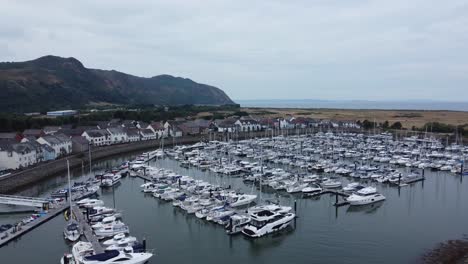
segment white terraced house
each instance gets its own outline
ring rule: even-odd
[[[239,131],[244,132],[256,131],[260,131],[262,127],[259,122],[253,119],[248,118],[244,119],[241,118],[235,122],[235,125],[239,127]]]
[[[12,169],[16,169],[23,168],[30,166],[37,163],[37,154],[35,148],[31,144],[27,143],[6,143],[0,145],[0,168]]]
[[[46,135],[41,137],[37,139],[37,142],[41,144],[45,144],[53,148],[55,152],[56,158],[59,157],[64,156],[72,152],[72,143],[71,139],[67,136],[63,134],[56,134],[54,135]]]
[[[128,142],[128,136],[124,129],[120,127],[111,127],[106,129],[109,132],[110,136],[110,143],[113,144],[123,143]]]
[[[157,139],[157,134],[155,133],[150,129],[144,129],[140,130],[141,141],[142,140],[148,140]]]
[[[157,134],[157,138],[162,138],[162,137],[166,138],[168,136],[168,132],[165,127],[161,122],[153,122],[145,128],[150,129]]]
[[[93,146],[99,146],[110,145],[111,140],[110,139],[110,135],[108,131],[104,129],[97,129],[95,130],[88,130],[83,132],[81,136],[85,137]]]
[[[138,129],[125,129],[125,130],[127,134],[128,142],[133,142],[140,141],[140,134]]]

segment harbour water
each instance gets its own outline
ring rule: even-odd
[[[237,100],[235,101],[243,107],[258,107],[281,108],[318,108],[341,109],[370,109],[393,110],[439,110],[462,111],[468,111],[468,102],[458,102],[436,101],[377,101],[355,100],[325,100],[305,99],[299,100]]]
[[[130,226],[130,234],[140,239],[146,238],[149,249],[154,249],[155,255],[149,263],[315,263],[412,263],[417,261],[420,255],[440,242],[450,239],[456,239],[468,233],[468,178],[462,179],[457,175],[441,172],[433,172],[426,170],[426,181],[400,188],[378,185],[378,191],[388,198],[384,203],[360,207],[345,207],[336,208],[332,205],[335,198],[327,195],[317,198],[303,198],[299,195],[262,193],[263,199],[279,199],[282,204],[292,206],[297,199],[297,219],[291,228],[275,235],[255,240],[249,240],[240,235],[231,237],[225,234],[224,229],[220,226],[202,221],[175,208],[169,203],[156,199],[141,192],[142,179],[129,177],[124,178],[121,184],[112,189],[102,191],[101,196],[107,206],[114,206],[123,211],[123,221]],[[65,220],[60,216],[29,233],[20,239],[0,249],[0,263],[59,263],[59,258],[71,248],[64,240],[62,234]],[[186,169],[179,166],[177,161],[166,159],[151,162],[152,165],[172,169],[181,174],[219,184],[230,185],[247,193],[259,194],[259,190],[243,183],[241,178],[233,178],[194,168]],[[66,175],[45,181],[20,193],[24,195],[36,196],[45,194],[66,185]],[[112,166],[130,158],[134,155],[127,155],[96,164],[102,167]],[[0,224],[22,219],[24,214],[10,216],[0,215]],[[73,179],[78,180],[89,175],[82,176],[81,169],[73,171]]]

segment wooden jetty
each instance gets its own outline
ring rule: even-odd
[[[334,206],[338,207],[341,206],[347,205],[350,203],[345,200],[340,202],[339,199],[340,195],[342,197],[348,197],[350,194],[343,191],[331,189],[323,189],[322,191],[314,193],[306,194],[305,193],[304,197],[318,197],[322,195],[327,194],[335,195],[335,201]]]
[[[36,219],[24,225],[17,225],[4,232],[0,233],[0,247],[1,247],[16,239],[29,232],[62,213],[69,208],[69,203],[65,200],[64,202],[50,206],[49,210],[47,210],[45,215],[43,215]],[[74,200],[79,200],[85,197],[89,196],[89,193],[80,193],[71,198]]]
[[[146,181],[151,182],[152,182],[152,179],[149,177],[144,175],[136,174],[136,177],[138,177]]]
[[[0,242],[0,247],[1,247],[18,238],[46,222],[65,211],[65,210],[69,208],[68,202],[55,208],[48,210],[47,214],[40,217],[24,225],[18,226],[18,225],[0,234],[1,235]]]
[[[330,189],[323,189],[322,191],[308,194],[304,194],[305,197],[317,197],[326,194],[331,194],[340,196],[344,197],[348,197],[350,194],[347,193],[342,191]]]
[[[85,236],[86,240],[92,244],[94,250],[97,254],[102,253],[105,251],[99,242],[98,239],[94,234],[92,229],[81,210],[75,205],[72,208],[73,213],[76,217],[77,221],[80,226],[80,228],[83,232],[84,237]]]

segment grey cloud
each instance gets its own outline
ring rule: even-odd
[[[468,97],[466,69],[468,69],[468,2],[461,0],[442,1],[428,0],[359,1],[317,0],[293,0],[289,1],[269,0],[238,1],[220,0],[153,0],[131,1],[122,0],[42,1],[29,0],[19,1],[3,0],[0,12],[0,48],[0,60],[28,60],[47,54],[77,57],[88,67],[118,70],[141,76],[150,76],[165,73],[187,77],[221,87],[233,98],[246,99],[267,98],[376,99],[429,99],[435,97],[448,100]]]

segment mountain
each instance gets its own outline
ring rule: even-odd
[[[34,60],[22,62],[0,62],[0,111],[21,112],[43,111],[57,109],[77,109],[91,103],[102,103],[128,105],[133,104],[178,105],[187,104],[220,105],[235,104],[220,88],[194,82],[189,79],[165,75],[161,75],[148,78],[139,77],[112,70],[111,71],[85,68],[81,62],[74,58],[65,58],[54,56],[45,56]]]

